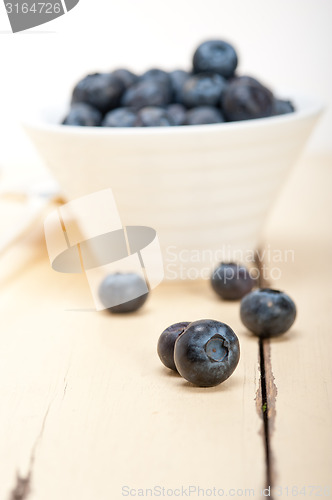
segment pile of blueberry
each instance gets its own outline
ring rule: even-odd
[[[164,330],[160,336],[157,348],[160,359],[166,367],[177,372],[188,381],[195,385],[202,387],[210,387],[218,385],[230,377],[239,362],[240,354],[240,347],[238,338],[234,332],[227,324],[209,319],[190,322],[182,322],[173,324]],[[215,292],[224,300],[241,300],[240,315],[243,325],[255,335],[261,338],[270,338],[279,336],[289,330],[296,318],[296,307],[294,302],[286,293],[268,288],[259,288],[253,291],[256,283],[245,266],[232,263],[221,263],[213,272],[211,278],[211,285]],[[148,293],[141,293],[145,285],[145,281],[135,273],[118,273],[107,276],[102,282],[99,289],[99,296],[101,301],[111,313],[127,313],[136,311],[142,307],[148,297]],[[108,305],[115,300],[119,305],[111,307]],[[135,295],[139,295],[136,299],[127,300]]]
[[[257,80],[249,76],[239,76],[235,73],[238,62],[237,52],[229,43],[221,40],[204,41],[196,50],[193,57],[192,71],[176,70],[169,72],[159,69],[151,69],[139,76],[126,69],[118,69],[110,73],[100,73],[90,74],[77,83],[72,93],[71,108],[63,121],[63,125],[82,126],[125,127],[154,127],[210,124],[274,116],[294,112],[294,107],[290,101],[278,99],[272,92]]]

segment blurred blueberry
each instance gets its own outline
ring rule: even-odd
[[[176,103],[179,103],[181,99],[181,93],[184,82],[192,75],[188,72],[183,70],[174,70],[169,73],[170,78],[173,97],[173,101]]]
[[[295,111],[295,109],[291,101],[287,100],[283,100],[275,98],[273,104],[273,110],[272,114],[275,116],[280,115],[287,114],[291,113]]]
[[[240,348],[238,338],[231,328],[227,325],[218,321],[210,320],[201,320],[190,323],[183,333],[178,337],[175,343],[174,356],[175,365],[180,375],[193,384],[203,387],[209,387],[217,385],[226,380],[234,371],[238,363],[240,355]]]
[[[180,126],[185,124],[186,118],[186,109],[183,105],[175,103],[176,104],[171,104],[167,106],[167,111],[168,115],[175,126]]]
[[[189,108],[206,105],[209,106],[214,106],[218,105],[227,85],[226,81],[222,76],[215,74],[202,73],[200,74],[194,75],[187,78],[182,87],[180,94],[180,102]]]
[[[100,112],[105,113],[110,110],[116,108],[119,104],[124,90],[124,86],[122,82],[112,74],[108,73],[97,73],[88,75],[80,81],[78,82],[73,91],[72,99],[72,103],[83,102],[91,105],[98,109]]]
[[[211,278],[211,284],[214,291],[222,298],[226,300],[238,300],[251,291],[254,286],[255,282],[251,277],[248,269],[244,266],[233,263],[222,263],[213,271]]]
[[[173,126],[174,124],[166,108],[153,106],[149,106],[142,108],[138,111],[137,119],[137,123],[136,121],[137,126],[146,127],[154,127]]]
[[[137,113],[128,108],[118,108],[111,111],[106,114],[102,123],[102,127],[134,127],[136,123],[137,119]]]
[[[186,125],[195,125],[208,124],[221,123],[225,121],[225,120],[220,110],[214,107],[210,106],[201,106],[199,107],[193,108],[187,111],[186,121]]]
[[[165,106],[171,102],[171,93],[169,88],[155,80],[151,79],[140,81],[133,85],[125,91],[122,100],[122,106],[132,107],[139,109],[148,106]]]
[[[173,126],[174,124],[167,110],[163,108],[159,107],[150,106],[142,108],[138,113],[136,125],[143,127],[154,127]]]
[[[63,121],[62,124],[66,125],[77,126],[100,126],[102,118],[102,114],[95,108],[87,104],[83,103],[75,103],[72,104],[68,114]]]
[[[271,116],[273,113],[273,108],[274,98],[272,92],[255,79],[247,76],[244,76],[235,78],[229,82],[222,96],[221,103],[223,111],[227,120],[230,121],[235,121],[260,118]]]
[[[132,72],[126,69],[121,68],[116,70],[115,70],[111,73],[122,82],[125,88],[126,89],[138,81],[138,76]]]
[[[102,282],[99,288],[99,298],[104,307],[113,313],[127,313],[135,311],[142,307],[146,300],[147,300],[148,294],[146,283],[142,277],[135,273],[115,273],[107,276]],[[110,304],[119,304],[113,306]]]
[[[144,73],[139,77],[139,81],[153,80],[168,87],[170,87],[171,83],[171,79],[169,73],[163,70],[155,68],[149,70]]]
[[[177,339],[185,330],[190,323],[191,322],[181,322],[172,325],[165,329],[160,336],[158,341],[157,350],[160,359],[165,366],[175,371],[177,371],[174,361],[174,346]]]
[[[220,40],[210,40],[202,43],[195,51],[193,59],[193,65],[195,73],[208,72],[217,73],[226,78],[229,78],[233,76],[238,63],[237,55],[235,49],[227,42]]]
[[[245,296],[241,301],[240,312],[241,319],[244,325],[252,332],[256,335],[263,338],[279,336],[287,331],[291,327],[295,320],[296,314],[296,307],[294,302],[286,293],[276,290],[267,288],[254,291]]]

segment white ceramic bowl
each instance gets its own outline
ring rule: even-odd
[[[124,225],[148,225],[157,230],[164,258],[166,279],[206,277],[217,261],[235,254],[235,258],[240,259],[240,252],[253,250],[259,243],[264,222],[291,168],[305,144],[322,110],[322,106],[315,98],[293,97],[297,112],[288,115],[240,122],[186,127],[113,129],[107,128],[73,127],[58,125],[64,114],[64,109],[46,110],[24,121],[25,129],[69,200],[110,186],[113,191]]]

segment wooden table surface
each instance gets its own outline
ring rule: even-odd
[[[281,262],[269,262],[270,272],[277,266],[282,275],[273,284],[293,296],[298,308],[298,317],[291,332],[263,346],[267,395],[267,410],[264,423],[261,394],[261,367],[258,341],[246,331],[239,319],[239,303],[225,303],[215,297],[207,282],[164,283],[155,289],[145,307],[136,314],[124,317],[86,310],[93,307],[84,275],[64,275],[51,270],[40,225],[0,259],[0,302],[1,318],[0,341],[0,500],[116,500],[128,496],[181,496],[193,498],[229,496],[259,498],[268,481],[274,484],[274,498],[290,496],[327,497],[332,494],[331,366],[332,336],[332,249],[331,224],[332,157],[303,157],[295,168],[268,222],[264,240],[266,251],[278,250],[289,257]],[[162,366],[156,353],[156,345],[160,332],[172,322],[211,318],[229,323],[240,338],[241,360],[233,376],[220,386],[208,389],[195,388]],[[2,201],[0,205],[1,229],[14,225],[20,209],[12,202]]]

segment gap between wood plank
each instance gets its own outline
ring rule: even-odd
[[[275,476],[271,441],[271,437],[274,425],[277,390],[274,380],[271,361],[271,353],[270,340],[259,338],[258,342],[260,377],[260,386],[257,392],[256,399],[257,410],[263,421],[263,435],[265,454],[265,488],[273,488]],[[258,249],[255,255],[255,263],[259,272],[258,277],[258,284],[259,288],[266,288],[270,286],[269,282],[265,277],[263,272],[264,267],[262,255],[264,255],[262,249]],[[270,497],[273,500],[273,495],[271,492]]]
[[[263,428],[264,430],[263,435],[265,452],[266,470],[266,481],[265,488],[272,487],[272,472],[271,461],[270,436],[269,413],[268,399],[267,394],[266,373],[265,366],[264,343],[268,340],[260,338],[258,342],[259,344],[259,353],[260,375],[261,404],[260,410],[262,414],[263,424]]]

